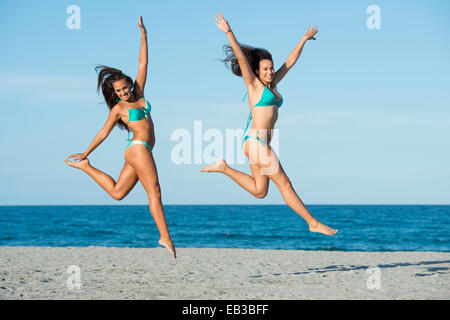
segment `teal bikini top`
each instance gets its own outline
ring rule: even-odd
[[[248,117],[246,126],[244,130],[243,136],[244,136],[248,129],[249,125],[252,120],[251,110],[255,107],[261,107],[277,105],[279,109],[280,108],[283,102],[283,98],[279,92],[275,90],[280,96],[280,100],[277,104],[276,97],[271,90],[269,90],[265,85],[264,88],[262,96],[259,102],[252,107],[250,108],[250,112]],[[247,96],[248,92],[245,94],[243,101],[245,101],[245,96]]]
[[[146,104],[145,103],[145,107],[135,108],[129,108],[125,101],[123,101],[126,107],[127,107],[129,118],[128,122],[126,123],[127,127],[130,121],[138,121],[143,119],[144,118],[148,119],[148,115],[151,111],[151,106],[149,102],[142,97],[141,99],[144,99]],[[127,141],[130,141],[130,131],[128,131],[128,137]]]
[[[280,93],[280,100],[277,104],[276,97],[271,90],[269,90],[265,85],[264,88],[262,96],[259,102],[254,106],[251,108],[259,106],[267,106],[278,105],[280,108],[283,102],[283,99]],[[278,91],[274,90],[278,93],[279,95]]]
[[[129,117],[129,121],[127,122],[127,126],[130,121],[137,121],[141,120],[145,117],[147,120],[148,118],[148,114],[149,114],[151,110],[151,106],[149,102],[143,98],[140,99],[144,99],[146,103],[145,106],[146,107],[136,108],[128,108],[128,106],[124,100],[124,102],[128,110]]]

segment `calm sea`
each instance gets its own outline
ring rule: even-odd
[[[308,205],[310,212],[322,222],[339,230],[338,234],[332,237],[309,232],[303,219],[285,205],[168,205],[164,207],[170,233],[176,247],[282,249],[356,251],[450,251],[450,205]],[[103,246],[126,247],[156,247],[159,235],[147,206],[0,206],[0,246]]]

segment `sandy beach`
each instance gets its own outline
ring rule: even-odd
[[[0,247],[0,299],[150,299],[154,300],[177,299],[226,299],[264,299],[268,300],[343,299],[450,299],[450,253],[436,252],[351,252],[194,248],[178,248],[176,261],[165,248],[66,247]]]

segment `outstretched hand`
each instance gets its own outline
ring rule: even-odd
[[[232,30],[231,29],[227,21],[228,20],[225,20],[222,14],[223,13],[218,13],[215,18],[216,18],[217,23],[216,21],[215,23],[219,28],[221,30],[225,33],[227,33]]]
[[[71,160],[69,159],[73,158],[75,159],[72,159],[77,161],[85,159],[86,157],[85,155],[81,153],[76,153],[78,154],[73,154],[68,157],[67,160]]]
[[[142,19],[142,15],[141,17],[140,15],[138,25],[142,33],[147,33],[147,32]]]
[[[310,26],[308,26],[308,29],[304,36],[308,40],[316,40],[316,38],[314,37],[317,33],[318,32],[317,30],[318,28],[315,24],[311,30],[310,31]]]

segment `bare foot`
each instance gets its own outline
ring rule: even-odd
[[[175,248],[173,244],[171,239],[169,238],[165,239],[161,238],[160,237],[159,244],[167,248],[171,253],[174,259],[176,259],[176,253]]]
[[[87,168],[90,164],[88,159],[87,158],[80,161],[70,161],[65,159],[64,162],[70,166],[75,168],[82,169],[82,170]]]
[[[323,224],[318,221],[315,222],[317,223],[309,225],[309,229],[312,233],[313,232],[321,233],[327,235],[332,236],[337,233],[338,230],[331,228]]]
[[[221,159],[215,163],[207,166],[201,169],[200,172],[220,172],[224,171],[226,167],[226,163],[224,159]]]

